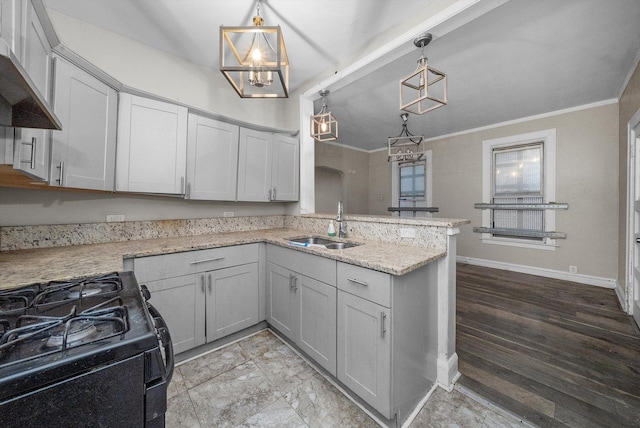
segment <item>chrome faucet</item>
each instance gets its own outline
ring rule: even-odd
[[[347,233],[346,227],[346,223],[343,219],[343,202],[339,200],[338,205],[338,211],[336,219],[336,221],[338,224],[338,238],[342,238],[346,237]]]

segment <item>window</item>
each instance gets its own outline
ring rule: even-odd
[[[550,202],[555,200],[555,129],[491,140],[483,141],[483,202],[496,204],[511,203],[529,204]],[[551,210],[529,210],[525,209],[509,210],[492,209],[483,211],[483,227],[541,231],[551,231],[555,229],[555,213]],[[483,233],[482,240],[486,243],[553,249],[555,244],[555,239],[522,237]]]
[[[393,206],[406,207],[428,207],[432,205],[431,188],[431,179],[432,151],[426,151],[424,159],[417,162],[400,163],[396,162],[392,163],[392,201]],[[400,216],[407,217],[414,217],[414,212],[409,211],[407,212],[400,212]],[[430,213],[420,212],[416,216],[430,216]]]
[[[419,163],[405,164],[399,164],[400,178],[400,197],[410,199],[425,198],[425,165],[424,161]]]

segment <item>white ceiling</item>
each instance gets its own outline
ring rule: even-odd
[[[409,131],[433,137],[529,116],[617,98],[636,62],[640,46],[640,0],[510,0],[482,16],[450,32],[433,28],[434,40],[426,49],[430,65],[448,74],[449,104],[424,115],[409,117]],[[436,0],[263,0],[261,11],[266,25],[281,25],[291,65],[291,90],[296,89],[366,45],[371,39],[387,30],[412,21],[417,12]],[[255,0],[43,0],[46,7],[185,58],[190,61],[216,70],[218,66],[218,34],[220,25],[249,25],[255,12]],[[340,121],[339,143],[373,151],[385,146],[387,137],[399,135],[401,128],[398,94],[399,81],[415,69],[420,52],[414,47],[410,53],[358,80],[331,93],[328,98],[329,108]]]

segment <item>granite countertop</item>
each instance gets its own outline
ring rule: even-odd
[[[274,244],[395,275],[402,275],[425,265],[446,255],[446,251],[437,250],[419,246],[403,245],[357,239],[344,239],[339,241],[355,242],[362,245],[342,250],[333,250],[317,247],[297,247],[289,245],[288,241],[293,238],[313,235],[307,231],[295,229],[267,229],[250,231],[117,242],[100,244],[84,245],[0,252],[0,289],[7,289],[29,284],[97,275],[123,270],[123,259],[253,243],[264,242]]]

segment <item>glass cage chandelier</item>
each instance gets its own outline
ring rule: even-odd
[[[402,113],[400,116],[403,122],[402,125],[402,130],[398,136],[388,138],[388,161],[405,162],[412,162],[420,160],[424,157],[425,152],[424,137],[411,134],[407,128],[408,113]]]
[[[220,26],[220,70],[230,83],[241,98],[288,98],[289,76],[289,62],[280,26],[263,26],[264,21],[260,14],[260,0],[258,0],[252,26]]]
[[[447,78],[446,74],[429,66],[423,49],[431,42],[433,36],[429,33],[424,33],[415,39],[413,43],[417,47],[421,48],[421,56],[418,60],[418,67],[411,75],[400,81],[400,110],[415,114],[423,114],[447,104]]]
[[[338,122],[334,115],[329,111],[327,109],[326,96],[331,92],[325,89],[318,92],[322,97],[322,107],[320,111],[311,117],[311,135],[316,141],[321,142],[335,140],[338,138]]]

